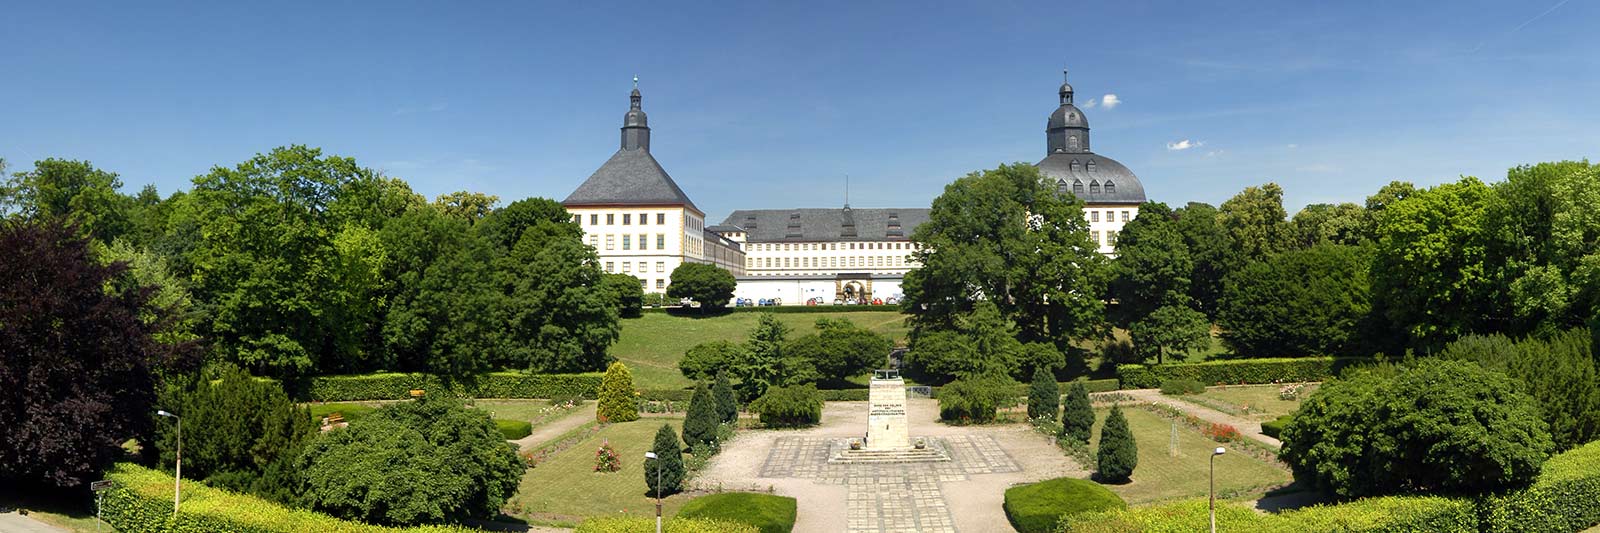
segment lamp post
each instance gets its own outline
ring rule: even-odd
[[[158,410],[157,415],[175,419],[177,424],[177,450],[175,460],[175,473],[174,502],[173,513],[175,517],[178,512],[181,490],[181,451],[182,447],[181,432],[181,417],[165,410]]]
[[[662,533],[662,520],[661,485],[661,467],[658,463],[656,466],[657,478],[657,483],[655,487],[656,497],[656,503],[655,507],[656,513],[656,533]],[[654,460],[659,458],[653,451],[646,451],[645,458]]]
[[[1222,447],[1216,447],[1210,457],[1210,485],[1209,494],[1210,492],[1209,505],[1210,533],[1216,533],[1215,507],[1215,457],[1223,454],[1227,451]]]

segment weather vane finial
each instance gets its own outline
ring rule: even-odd
[[[1062,71],[1063,75],[1063,79],[1065,83],[1067,81],[1068,69],[1064,67]]]
[[[636,74],[633,78],[633,88],[637,90],[639,78]]]

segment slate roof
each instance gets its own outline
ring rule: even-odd
[[[1074,193],[1088,204],[1143,204],[1147,199],[1141,182],[1129,169],[1113,159],[1093,153],[1059,153],[1050,155],[1037,164],[1042,174],[1056,180],[1058,193]],[[1114,192],[1106,192],[1106,182],[1114,185]],[[1082,185],[1081,189],[1075,188],[1075,183]],[[1090,162],[1094,163],[1091,170]]]
[[[747,233],[747,242],[808,242],[908,240],[917,227],[928,220],[930,208],[847,208],[819,208],[740,210],[734,211],[716,227],[735,227]]]
[[[568,206],[682,205],[702,213],[648,151],[643,149],[620,149],[561,203]]]

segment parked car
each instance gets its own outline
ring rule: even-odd
[[[872,300],[872,305],[884,305],[884,300],[880,298],[876,298]]]
[[[837,299],[833,300],[832,305],[844,305],[844,302],[845,303],[843,299]]]
[[[821,304],[823,300],[819,297],[814,297],[806,300],[806,305],[811,306],[815,306]]]
[[[900,301],[899,298],[894,297],[890,297],[883,302],[887,305],[899,305]]]

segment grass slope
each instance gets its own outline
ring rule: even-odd
[[[534,522],[571,527],[585,517],[626,515],[654,517],[654,500],[644,480],[644,454],[652,445],[654,435],[664,421],[670,423],[676,431],[681,431],[682,419],[647,418],[636,421],[609,425],[594,435],[525,472],[517,493],[508,507],[513,513]],[[618,472],[594,473],[594,455],[601,443],[608,441],[620,456],[622,468]],[[671,517],[690,496],[676,495],[665,499],[664,515]]]
[[[758,527],[761,533],[788,533],[792,530],[796,519],[797,503],[795,498],[763,494],[732,492],[704,496],[690,501],[679,510],[678,517],[717,519],[747,524]]]
[[[1209,458],[1211,450],[1219,444],[1182,425],[1177,426],[1179,455],[1175,457],[1169,453],[1173,423],[1147,411],[1126,406],[1123,410],[1138,447],[1138,464],[1128,484],[1107,486],[1132,505],[1207,495],[1208,490]],[[1270,487],[1288,483],[1291,479],[1289,472],[1243,454],[1228,453],[1216,459],[1216,486],[1219,497],[1230,497],[1264,490]],[[1096,409],[1097,418],[1090,449],[1097,449],[1100,431],[1110,409]]]
[[[678,371],[677,364],[687,350],[698,344],[718,340],[743,343],[757,323],[759,313],[745,312],[702,318],[681,317],[660,313],[647,313],[638,318],[623,319],[620,337],[610,350],[610,354],[630,366],[636,388],[651,389],[685,388],[694,385]],[[777,313],[777,319],[791,328],[791,338],[813,332],[815,322],[821,318],[845,318],[864,328],[892,337],[898,342],[903,342],[908,331],[904,321],[907,316],[895,311],[848,311],[831,313]]]

